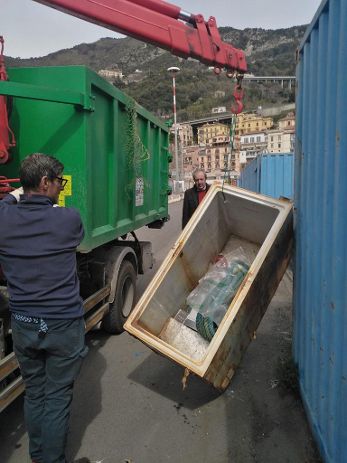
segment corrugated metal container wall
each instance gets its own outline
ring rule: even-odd
[[[260,166],[261,164],[259,156],[244,167],[242,171],[238,182],[238,186],[249,190],[258,193],[260,192]]]
[[[257,158],[244,168],[241,174],[239,185],[240,187],[276,198],[285,197],[292,199],[294,194],[293,178],[294,172],[294,163],[293,154],[289,153],[281,153],[277,154],[266,154]]]
[[[291,153],[287,154],[263,155],[261,161],[260,188],[260,193],[277,198],[282,197],[293,198],[293,189],[294,157]]]
[[[322,3],[305,36],[298,53],[297,82],[298,87],[297,104],[297,126],[295,171],[296,237],[295,287],[294,355],[298,365],[301,392],[314,433],[325,461],[331,463],[347,463],[347,259],[346,251],[347,223],[346,205],[347,195],[347,24],[347,0],[327,0]]]

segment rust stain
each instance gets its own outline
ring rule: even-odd
[[[223,363],[227,358],[229,354],[229,348],[228,344],[224,341],[223,341],[214,358],[214,360],[216,360],[219,365]]]
[[[222,384],[222,388],[223,386],[223,385],[227,380],[228,382],[229,383],[234,374],[236,369],[236,365],[232,364],[232,365],[228,371],[225,379]],[[226,384],[226,388],[227,386],[229,384]]]
[[[179,255],[182,251],[183,245],[183,241],[181,240],[179,240],[175,249],[174,249],[170,258],[170,261],[175,260]]]
[[[228,377],[224,379],[221,385],[221,389],[224,390],[227,388],[230,382],[231,378],[233,374],[232,374],[230,378]]]
[[[336,133],[336,143],[339,144],[340,140],[340,134],[338,130]]]
[[[187,380],[190,374],[190,372],[188,368],[185,368],[183,376],[181,382],[182,382],[182,386],[183,390],[185,390],[187,386]]]

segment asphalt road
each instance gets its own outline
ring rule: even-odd
[[[189,377],[187,390],[183,391],[181,385],[183,369],[155,353],[126,333],[119,336],[109,336],[100,331],[88,333],[87,340],[90,350],[75,388],[67,455],[72,459],[103,463],[230,463],[315,463],[320,461],[315,449],[300,400],[296,391],[290,361],[291,331],[291,275],[287,274],[282,282],[257,332],[257,336],[248,349],[241,364],[225,394],[219,393],[196,377]],[[23,399],[19,398],[0,415],[0,463],[23,463],[30,461],[27,455],[28,442],[23,421]],[[138,297],[143,291],[180,232],[181,202],[170,205],[171,221],[161,230],[141,230],[139,238],[152,241],[157,262],[154,269],[138,280]]]

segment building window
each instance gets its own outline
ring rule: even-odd
[[[273,136],[270,137],[271,142],[273,142]]]
[[[261,142],[261,137],[259,136],[256,137],[256,142]]]
[[[247,144],[249,143],[249,141],[248,137],[246,138],[244,138],[244,143]]]
[[[254,143],[254,137],[250,137],[250,143]]]

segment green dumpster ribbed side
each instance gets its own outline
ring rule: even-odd
[[[90,70],[82,66],[67,67],[13,68],[8,70],[10,82],[0,82],[0,92],[13,96],[13,107],[9,123],[17,138],[17,146],[13,151],[13,161],[1,167],[1,174],[10,177],[18,176],[19,163],[25,156],[33,152],[41,152],[55,156],[65,164],[64,174],[70,181],[64,194],[60,199],[61,204],[78,208],[82,216],[86,234],[80,250],[89,251],[120,236],[157,220],[168,216],[168,129],[164,124],[116,88]]]

